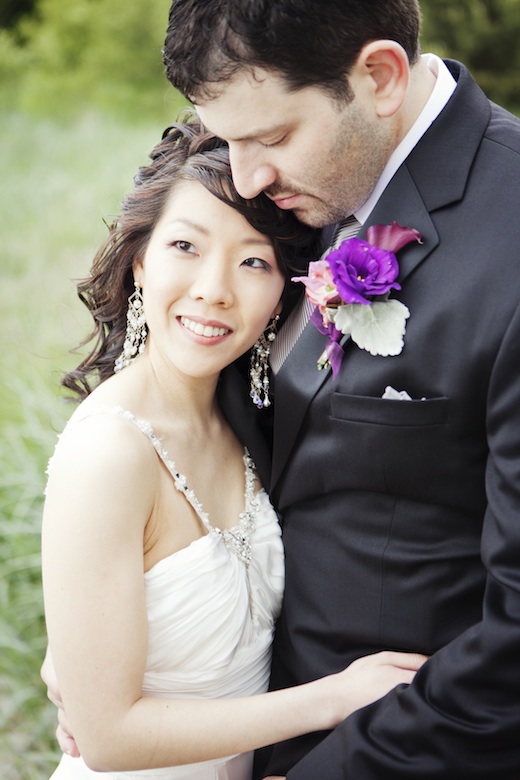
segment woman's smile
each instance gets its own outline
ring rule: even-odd
[[[198,336],[201,336],[212,339],[225,336],[232,332],[231,328],[212,322],[205,322],[201,320],[192,319],[185,316],[180,316],[178,319],[182,326]]]

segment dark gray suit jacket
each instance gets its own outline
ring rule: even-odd
[[[289,780],[399,780],[425,778],[520,779],[520,121],[488,101],[462,65],[447,63],[459,83],[452,98],[391,181],[365,226],[396,221],[423,233],[423,245],[411,244],[399,252],[401,290],[393,295],[410,308],[403,352],[397,357],[372,356],[348,341],[339,377],[315,370],[325,339],[309,324],[276,378],[271,497],[282,516],[286,559],[286,592],[274,648],[272,684],[275,688],[300,683],[341,669],[355,657],[385,648],[418,651],[434,655],[412,683],[350,717],[330,735],[318,734],[275,747],[268,773],[288,774]],[[382,400],[386,385],[408,392],[413,401]]]

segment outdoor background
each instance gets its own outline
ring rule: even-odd
[[[75,280],[87,272],[94,252],[106,233],[103,219],[110,220],[136,169],[186,101],[172,90],[163,74],[161,52],[170,0],[0,0],[0,625],[0,771],[2,780],[46,780],[59,757],[54,738],[55,714],[38,675],[46,644],[40,584],[39,532],[46,465],[58,433],[72,409],[60,397],[59,377],[76,360],[69,352],[90,326],[75,295]],[[520,115],[520,3],[516,0],[423,0],[423,50],[459,58],[467,64],[488,95]]]

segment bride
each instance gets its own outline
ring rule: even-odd
[[[293,256],[313,257],[314,234],[262,196],[246,203],[233,188],[226,146],[192,119],[171,126],[153,152],[151,164],[139,170],[135,183],[79,291],[95,320],[93,351],[63,381],[81,400],[62,434],[50,463],[42,530],[43,585],[50,652],[65,712],[82,758],[63,755],[53,780],[89,778],[179,778],[249,780],[253,749],[313,731],[332,728],[356,709],[380,697],[397,684],[410,682],[424,657],[387,652],[356,661],[343,672],[288,690],[267,693],[273,625],[280,610],[285,572],[279,526],[250,454],[223,415],[217,398],[220,372],[255,345],[251,367],[252,393],[258,406],[269,403],[266,384],[268,352]]]

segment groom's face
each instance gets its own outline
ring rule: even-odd
[[[368,198],[391,152],[389,137],[377,117],[369,97],[356,95],[356,78],[350,80],[355,96],[351,102],[339,101],[321,87],[306,87],[291,91],[281,76],[274,72],[257,69],[253,72],[244,70],[222,84],[216,97],[196,104],[200,118],[209,129],[229,143],[233,177],[238,191],[244,198],[251,198],[263,191],[283,209],[292,209],[301,221],[316,227],[327,225],[356,211]]]

